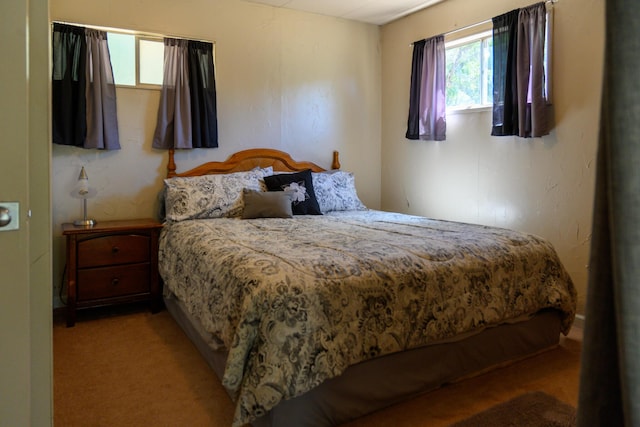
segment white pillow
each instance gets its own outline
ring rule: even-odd
[[[361,202],[357,195],[355,187],[355,180],[352,173],[338,170],[318,173],[312,173],[313,187],[321,212],[325,213],[333,211],[358,210],[367,210],[366,206]]]
[[[165,199],[166,219],[170,221],[180,221],[190,219],[196,219],[230,217],[240,217],[243,210],[243,188],[261,191],[264,187],[264,173],[261,169],[252,171],[213,175],[207,175],[195,177],[177,177],[165,179]]]

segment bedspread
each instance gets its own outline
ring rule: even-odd
[[[184,221],[166,225],[161,236],[159,260],[166,291],[175,294],[229,354],[222,383],[236,399],[234,426],[239,426],[263,415],[280,401],[304,393],[329,378],[339,375],[349,366],[374,357],[421,346],[471,331],[475,331],[550,307],[563,311],[562,331],[567,334],[575,314],[576,290],[549,242],[536,236],[509,230],[378,211],[359,211],[318,216],[297,216],[291,219],[266,219],[246,220],[226,218]]]

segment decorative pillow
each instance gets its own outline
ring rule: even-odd
[[[357,196],[354,177],[352,173],[338,170],[319,173],[312,173],[312,178],[316,196],[321,212],[325,213],[333,211],[356,210],[363,210],[367,209]]]
[[[207,175],[195,177],[177,177],[164,180],[166,192],[165,197],[166,220],[177,221],[192,219],[197,219],[227,217],[240,217],[243,210],[243,189],[246,188],[258,191],[262,190],[262,180],[265,174],[260,170],[214,175]]]
[[[274,171],[272,166],[269,166],[265,168],[259,167],[261,166],[257,166],[253,168],[252,171],[261,171],[263,174],[263,176],[270,176],[274,174]]]
[[[292,211],[292,193],[286,191],[282,192],[281,191],[265,192],[246,189],[243,190],[244,204],[244,208],[242,216],[243,219],[264,218],[290,218],[293,216]]]
[[[292,198],[292,210],[294,215],[322,215],[315,195],[312,178],[311,170],[305,170],[305,171],[287,174],[277,174],[270,176],[264,177],[264,181],[269,191],[289,191],[293,193]]]

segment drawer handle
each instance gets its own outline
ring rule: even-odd
[[[112,253],[115,254],[119,252],[120,251],[119,247],[115,246],[113,247],[112,248]]]
[[[111,282],[111,283],[113,286],[117,286],[118,285],[120,281],[119,278],[113,278]]]

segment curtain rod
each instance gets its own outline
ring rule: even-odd
[[[215,41],[200,39],[193,38],[188,36],[172,35],[133,30],[111,27],[92,25],[77,23],[55,20],[50,23],[56,23],[84,27],[93,29],[98,30],[110,32],[116,32],[128,34],[132,34],[154,38],[171,38],[189,40],[202,42],[215,44]]]
[[[488,19],[483,21],[472,24],[443,33],[444,36],[450,35],[473,28],[479,26],[492,22],[492,19]],[[546,0],[545,2],[546,4],[550,4],[552,5],[558,2],[560,0]],[[415,42],[413,42],[408,46],[412,47]],[[425,40],[423,39],[422,39],[418,41]]]

